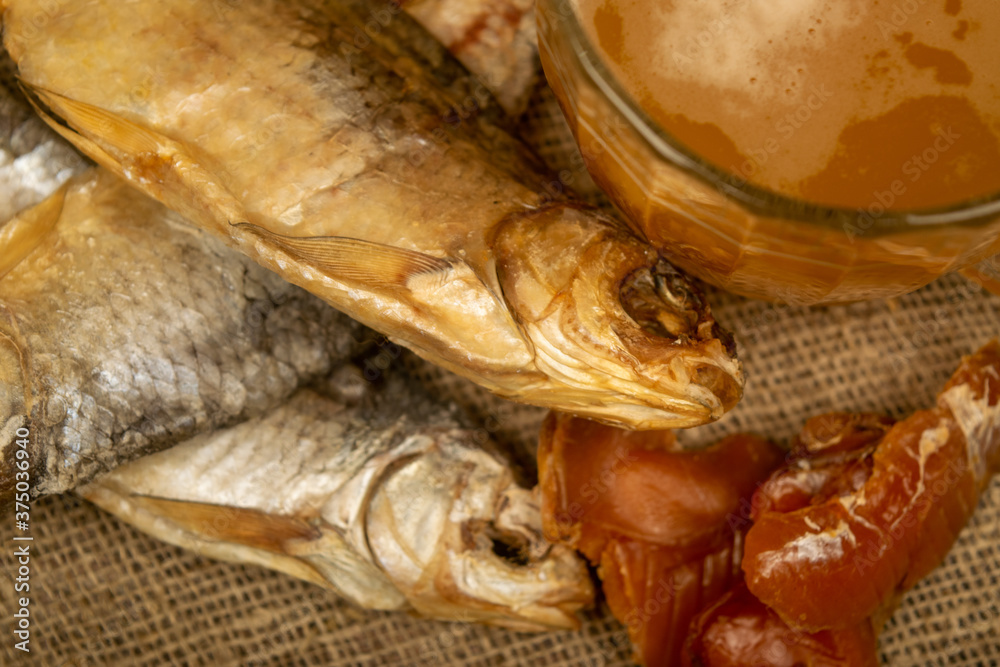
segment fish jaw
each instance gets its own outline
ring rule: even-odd
[[[718,419],[740,399],[745,378],[729,336],[719,329],[697,288],[647,246],[612,221],[595,212],[576,207],[558,206],[507,219],[498,226],[492,241],[498,280],[505,298],[535,352],[535,364],[546,380],[524,387],[516,399],[635,429],[687,428]],[[559,404],[552,398],[558,388]]]
[[[251,258],[366,325],[383,332],[427,360],[465,376],[506,398],[581,415],[633,429],[687,428],[718,419],[742,396],[743,371],[729,346],[716,338],[721,335],[697,289],[671,267],[661,272],[658,254],[608,218],[565,204],[506,217],[493,228],[493,262],[483,263],[427,254],[343,237],[294,237],[281,235],[256,224],[240,222],[220,226],[219,220],[245,220],[241,205],[182,145],[103,110],[40,88],[32,92],[62,117],[82,118],[95,127],[117,127],[116,139],[73,133],[46,116],[51,126],[100,163],[126,179],[137,173],[158,174],[139,183],[143,189],[232,243]],[[677,335],[665,337],[648,332],[627,313],[621,288],[648,273],[652,284],[664,273],[680,291],[670,299],[698,304],[696,310],[678,308],[653,294],[663,320]],[[201,185],[180,187],[181,192],[200,192],[193,200],[173,196],[163,183],[193,181]],[[400,269],[381,276],[372,273],[381,264]]]
[[[547,543],[542,534],[541,516],[536,493],[517,486],[512,480],[509,468],[487,452],[464,445],[458,433],[443,433],[428,450],[387,472],[372,496],[365,523],[367,538],[374,557],[419,614],[427,617],[485,623],[523,631],[579,628],[576,611],[593,603],[594,590],[585,565],[572,549]]]

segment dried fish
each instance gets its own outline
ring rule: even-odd
[[[359,406],[304,390],[265,416],[199,438],[118,468],[81,490],[84,497],[156,537],[218,559],[262,565],[323,586],[366,608],[412,611],[431,618],[483,622],[523,630],[579,627],[575,611],[592,602],[593,588],[585,564],[567,547],[549,544],[542,536],[537,496],[514,483],[510,464],[483,446],[483,440],[394,374],[371,402],[364,395]]]
[[[333,2],[261,0],[220,11],[218,3],[73,1],[45,5],[9,0],[4,5],[4,38],[24,81],[53,126],[88,155],[269,268],[437,364],[471,378],[502,396],[638,428],[693,426],[719,417],[741,398],[743,376],[731,339],[718,328],[698,290],[616,220],[546,192],[547,177],[524,146],[500,129],[501,114],[446,52],[402,12],[383,16],[362,0]]]
[[[0,505],[11,500],[18,471],[36,494],[61,493],[124,461],[167,447],[201,433],[257,415],[286,399],[300,386],[323,375],[366,343],[367,330],[303,290],[294,287],[198,229],[104,170],[92,170],[66,183],[56,194],[0,227],[0,467]],[[29,426],[28,471],[15,469],[15,433]]]
[[[538,56],[534,0],[401,0],[400,5],[443,44],[481,81],[487,86],[507,113],[516,119],[524,112],[540,72],[540,64]]]

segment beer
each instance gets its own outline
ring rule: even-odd
[[[601,58],[627,92],[675,141],[734,178],[801,201],[868,211],[931,209],[998,194],[1000,185],[1000,4],[992,0],[720,0],[576,0],[581,24]]]

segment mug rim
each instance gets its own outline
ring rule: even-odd
[[[539,19],[543,21],[546,14],[553,13],[558,16],[556,29],[566,30],[574,56],[583,72],[598,91],[641,137],[658,158],[694,177],[755,215],[829,227],[840,228],[850,224],[861,227],[865,234],[882,234],[959,225],[963,226],[985,224],[1000,218],[1000,189],[991,194],[937,207],[885,210],[876,214],[863,207],[852,208],[821,204],[783,194],[755,184],[707,161],[662,127],[633,99],[609,69],[586,34],[579,20],[574,0],[538,0]],[[554,11],[549,5],[561,5],[570,8],[570,12]],[[541,29],[538,40],[547,42]]]

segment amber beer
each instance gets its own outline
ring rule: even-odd
[[[874,3],[869,0],[726,0],[719,2],[700,0],[577,0],[583,28],[620,84],[654,121],[686,149],[729,175],[738,184],[748,183],[797,201],[864,211],[871,218],[887,211],[940,209],[998,194],[1000,183],[1000,3],[990,0],[902,0]]]

